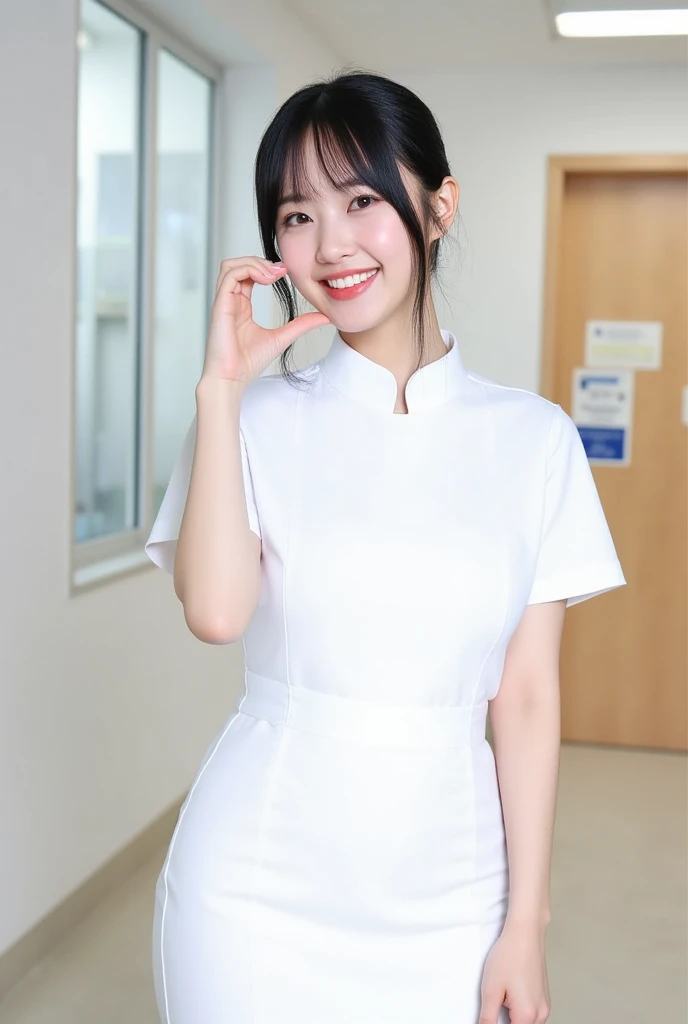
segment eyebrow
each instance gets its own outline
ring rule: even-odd
[[[282,196],[278,203],[278,209],[282,206],[288,204],[298,204],[309,201],[311,197],[309,197],[301,193],[296,192]],[[356,176],[343,179],[338,186],[344,190],[366,185],[366,183]]]

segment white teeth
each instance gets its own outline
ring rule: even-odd
[[[364,274],[357,274],[352,276],[348,276],[344,278],[332,279],[328,279],[327,283],[329,287],[339,289],[347,288],[366,280],[373,276],[378,270],[374,270]]]

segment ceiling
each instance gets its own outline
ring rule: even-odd
[[[343,0],[283,0],[284,4],[299,17],[306,29],[316,36],[346,64],[387,73],[394,71],[423,72],[452,72],[485,69],[534,69],[596,66],[679,63],[688,61],[688,43],[686,37],[660,37],[605,39],[564,39],[556,35],[549,0]],[[659,2],[648,0],[647,7],[663,5]]]

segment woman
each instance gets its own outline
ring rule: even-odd
[[[625,583],[577,429],[560,407],[528,391],[498,385],[464,369],[454,335],[440,328],[429,287],[460,196],[434,116],[413,92],[378,75],[350,72],[299,90],[279,109],[262,139],[255,165],[258,212],[265,255],[226,259],[221,264],[193,421],[146,548],[153,562],[172,573],[188,626],[205,643],[243,640],[247,674],[241,703],[209,750],[182,809],[157,888],[154,946],[156,993],[163,1024],[543,1024],[550,1008],[544,951],[559,742],[558,656],[565,607]],[[328,354],[296,377],[286,367],[291,344],[309,329],[330,323],[336,328]],[[288,314],[285,326],[265,330],[251,319],[253,285],[273,284]],[[291,286],[318,311],[297,315]],[[484,737],[489,706],[495,753]],[[282,373],[260,376],[280,356]]]

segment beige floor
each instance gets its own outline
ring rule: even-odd
[[[688,1020],[687,971],[687,781],[685,756],[567,746],[563,747],[552,878],[552,922],[547,932],[548,970],[553,1006],[549,1024],[682,1024]],[[0,1024],[158,1024],[150,972],[150,928],[154,882],[165,853],[159,855],[15,988],[0,1006]]]

